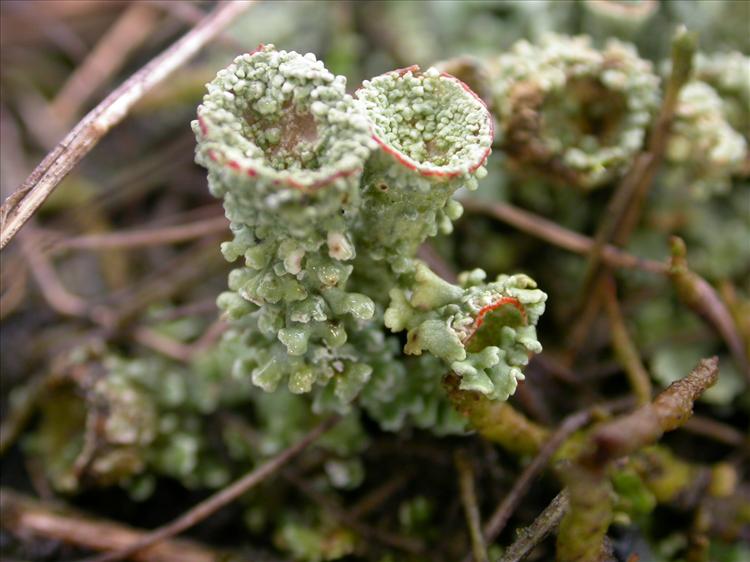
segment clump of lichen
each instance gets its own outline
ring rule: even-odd
[[[750,140],[750,56],[737,51],[731,51],[711,54],[698,53],[695,62],[695,78],[708,84],[718,93],[721,98],[726,118],[732,127],[745,136],[746,140]]]
[[[272,393],[284,378],[293,393],[314,393],[316,410],[336,409],[344,412],[370,382],[376,388],[391,387],[395,383],[373,380],[399,373],[395,348],[383,334],[383,311],[391,286],[409,290],[424,265],[414,259],[419,245],[428,237],[451,229],[451,220],[459,217],[462,208],[449,198],[460,186],[475,190],[492,142],[492,120],[483,102],[461,81],[432,69],[422,72],[416,67],[392,72],[365,82],[354,100],[344,93],[344,78],[331,75],[311,54],[303,56],[267,47],[238,58],[212,82],[193,126],[198,141],[197,160],[208,168],[211,193],[222,198],[235,238],[223,246],[224,255],[231,261],[243,256],[245,264],[231,273],[228,292],[218,302],[236,322],[248,318],[242,329],[259,333],[235,368],[250,374],[255,384]],[[366,402],[376,413],[388,410],[376,407],[376,397],[390,402],[393,398],[365,390]],[[442,371],[432,372],[438,390]],[[505,399],[508,391],[493,395]],[[534,325],[538,314],[528,316]]]
[[[230,261],[243,257],[245,266],[233,270],[228,283],[232,292],[221,296],[218,303],[233,317],[240,318],[259,308],[255,328],[265,336],[257,341],[254,361],[244,363],[256,384],[271,392],[285,377],[292,392],[309,392],[313,385],[333,379],[366,381],[370,368],[358,363],[356,351],[348,345],[344,316],[363,321],[373,317],[373,303],[367,296],[345,290],[355,252],[350,232],[358,211],[359,181],[364,163],[372,148],[368,120],[345,90],[345,80],[330,73],[312,54],[304,56],[265,46],[248,55],[240,56],[211,83],[193,127],[198,139],[197,160],[209,169],[209,185],[214,195],[222,198],[235,237],[221,248]]]
[[[715,192],[725,192],[730,188],[732,176],[740,172],[746,158],[747,148],[745,138],[732,128],[725,117],[721,99],[707,83],[695,81],[685,86],[681,91],[666,152],[666,158],[669,164],[667,181],[673,188],[690,190],[695,196],[704,198]]]
[[[711,52],[711,46],[738,48],[730,32],[740,29],[743,19],[717,17],[739,11],[740,3],[674,0],[383,3],[388,18],[369,22],[375,2],[300,11],[293,7],[256,6],[252,19],[261,37],[271,23],[303,16],[326,28],[298,34],[292,24],[285,31],[295,45],[318,43],[331,71],[315,56],[263,46],[237,58],[210,83],[192,126],[197,140],[196,161],[207,169],[210,192],[221,201],[231,225],[223,256],[235,266],[217,303],[223,315],[198,341],[198,328],[172,345],[130,337],[143,321],[159,335],[176,334],[147,315],[118,318],[102,352],[74,363],[44,389],[35,433],[23,442],[56,491],[71,493],[118,485],[136,501],[161,502],[175,493],[161,483],[176,481],[181,492],[215,490],[278,454],[336,411],[337,425],[236,505],[254,548],[278,550],[294,561],[460,559],[468,551],[469,536],[456,513],[436,510],[457,492],[448,452],[471,458],[476,488],[488,494],[477,506],[485,523],[493,501],[502,501],[527,458],[546,455],[562,433],[586,418],[585,426],[562,443],[547,468],[559,468],[555,479],[540,479],[540,493],[526,494],[512,521],[530,522],[543,500],[566,489],[552,503],[567,503],[568,515],[557,531],[559,560],[642,557],[675,560],[740,559],[748,549],[723,543],[745,537],[748,517],[747,487],[733,463],[711,460],[741,458],[742,436],[733,427],[748,411],[739,346],[750,343],[750,62],[741,52]],[[667,445],[652,444],[675,420],[685,421],[699,392],[658,401],[618,421],[619,431],[605,430],[634,390],[638,396],[680,380],[700,358],[717,355],[722,371],[718,382],[696,405],[702,415],[717,414],[719,424],[701,421],[686,430],[703,432],[696,440],[678,436]],[[714,322],[712,314],[727,309],[719,330],[679,302],[664,262],[668,235],[679,234],[689,247],[691,278],[702,293],[692,300]],[[663,75],[665,88],[652,71],[666,52],[666,30],[689,14],[696,26],[714,31],[701,38],[708,51],[680,58],[680,81]],[[425,70],[412,66],[367,79],[357,90],[335,74],[456,56]],[[190,307],[198,294],[212,298],[209,282],[225,274],[206,271],[198,286],[173,291],[173,304]],[[594,260],[611,269],[611,283],[583,283]],[[636,187],[634,215],[610,213],[629,187]],[[119,248],[101,261],[114,287]],[[591,320],[588,340],[569,346],[570,334]],[[612,225],[602,256],[589,244]],[[538,544],[533,556],[550,559],[553,540]],[[640,366],[646,392],[624,376]],[[542,350],[537,325],[548,307],[542,336],[548,353],[531,361]],[[663,513],[682,513],[664,525],[652,522]],[[607,315],[595,311],[597,299],[608,297]],[[499,558],[500,544],[487,545],[488,559]],[[622,340],[633,339],[635,353],[622,353]],[[586,32],[591,38],[548,34]],[[55,252],[56,268],[68,260]],[[633,218],[633,236],[622,235]],[[638,175],[654,162],[654,174]]]
[[[639,57],[632,46],[615,40],[608,41],[603,51],[592,47],[587,37],[569,37],[549,35],[537,44],[521,41],[515,44],[510,52],[500,55],[492,64],[494,79],[494,108],[500,124],[499,138],[501,145],[519,174],[534,173],[556,182],[586,189],[596,188],[620,176],[643,145],[648,127],[659,98],[658,78],[653,73],[651,64]]]
[[[261,46],[255,52],[237,57],[231,65],[218,73],[202,103],[194,129],[201,140],[198,154],[200,161],[210,169],[219,172],[233,171],[238,176],[257,176],[256,188],[269,189],[274,180],[285,186],[307,191],[329,186],[335,179],[359,172],[370,151],[368,124],[345,91],[345,78],[333,76],[315,56],[275,50],[272,46]]]
[[[460,389],[479,392],[494,400],[505,400],[515,392],[517,381],[523,379],[522,368],[528,363],[529,355],[542,351],[534,328],[544,309],[545,295],[529,277],[523,275],[501,276],[491,283],[483,283],[485,274],[480,270],[462,276],[458,287],[440,279],[421,263],[416,271],[414,287],[408,291],[398,288],[391,290],[391,304],[385,315],[385,324],[393,331],[407,330],[407,342],[403,350],[408,354],[419,355],[425,350],[444,360],[445,368],[461,376]]]

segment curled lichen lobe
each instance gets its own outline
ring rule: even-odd
[[[345,91],[345,78],[333,75],[313,54],[300,55],[294,52],[278,51],[270,44],[251,53],[239,56],[210,83],[193,127],[199,142],[198,161],[209,168],[251,179],[260,178],[269,180],[276,185],[311,191],[330,184],[338,178],[360,173],[372,147],[367,119]]]
[[[374,138],[383,150],[393,156],[399,163],[428,177],[432,176],[449,178],[471,174],[484,164],[489,154],[494,134],[492,119],[483,101],[467,86],[455,77],[432,68],[423,72],[417,65],[392,71],[364,82],[356,95],[370,118]]]

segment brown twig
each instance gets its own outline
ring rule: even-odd
[[[567,492],[563,489],[551,502],[534,521],[531,525],[519,531],[516,539],[513,543],[506,551],[499,562],[519,562],[522,560],[557,527],[569,507],[569,501],[567,496]]]
[[[187,317],[196,316],[212,315],[216,313],[217,309],[215,297],[210,297],[194,302],[187,303],[183,305],[167,308],[154,312],[151,319],[157,322],[167,322]]]
[[[69,508],[56,504],[51,506],[18,493],[4,487],[0,492],[0,513],[3,527],[21,536],[33,536],[57,540],[80,547],[93,550],[109,550],[122,548],[142,539],[147,533],[118,523],[83,515]],[[133,560],[144,562],[218,562],[227,558],[227,553],[213,550],[191,541],[179,540],[168,540],[134,555]]]
[[[671,126],[681,89],[689,79],[692,67],[692,61],[696,48],[696,36],[680,27],[672,40],[672,69],[657,117],[651,128],[646,150],[637,156],[628,172],[613,195],[595,235],[595,242],[590,252],[579,304],[577,308],[579,320],[571,331],[569,350],[571,360],[575,357],[585,342],[593,322],[596,318],[603,296],[603,275],[599,262],[605,261],[603,253],[606,244],[611,240],[621,247],[627,243],[641,215],[644,202],[665,154]]]
[[[494,542],[503,530],[508,521],[519,505],[534,479],[548,466],[549,462],[571,435],[588,423],[600,412],[613,412],[627,406],[632,402],[628,399],[611,402],[601,406],[597,406],[572,414],[564,419],[539,450],[530,464],[526,467],[490,518],[484,528],[484,536],[487,543]]]
[[[712,325],[724,340],[734,359],[746,379],[750,384],[750,361],[745,354],[744,343],[730,312],[713,287],[704,279],[689,269],[686,255],[687,251],[683,240],[677,237],[673,237],[670,241],[672,255],[669,272],[669,276],[680,300],[707,322]]]
[[[355,518],[361,518],[376,509],[401,489],[408,481],[410,476],[409,471],[402,471],[368,493],[356,503],[352,507],[349,511],[350,515]]]
[[[639,405],[644,405],[651,401],[652,393],[652,387],[650,377],[641,360],[640,354],[629,334],[617,299],[615,282],[610,274],[605,279],[604,293],[605,307],[608,314],[613,345],[615,352],[627,375],[631,388],[635,395]]]
[[[110,129],[123,120],[132,106],[145,94],[193,56],[219,32],[252,4],[252,0],[220,3],[204,20],[127,80],[81,120],[71,132],[44,159],[18,189],[7,198],[0,209],[0,248],[4,248],[67,174],[98,142]]]
[[[648,152],[652,158],[643,171],[636,190],[623,218],[615,234],[615,243],[621,246],[626,243],[636,226],[642,212],[643,205],[657,171],[663,160],[671,132],[671,127],[678,104],[680,92],[690,79],[692,74],[694,56],[697,50],[698,39],[696,34],[682,26],[677,29],[672,39],[671,56],[671,71],[659,111],[649,136]]]
[[[657,441],[663,433],[676,429],[686,422],[691,415],[694,401],[718,380],[719,371],[717,356],[709,359],[702,359],[694,369],[686,377],[675,382],[659,394],[653,402],[639,408],[630,414],[603,425],[594,431],[590,440],[592,447],[581,459],[583,463],[600,466],[612,460],[619,458]]]
[[[28,269],[25,263],[16,255],[12,256],[3,256],[0,260],[0,289],[2,292],[0,295],[0,320],[4,319],[12,313],[23,301],[26,295],[28,275]]]
[[[208,327],[198,340],[193,343],[190,347],[190,358],[211,348],[219,340],[229,327],[229,323],[223,318],[218,318]]]
[[[101,304],[93,304],[69,292],[60,281],[54,268],[44,253],[38,250],[40,244],[34,238],[37,234],[34,229],[21,234],[22,250],[43,297],[52,309],[63,315],[87,319],[104,329],[108,333],[112,333],[131,321],[140,310],[155,300],[167,297],[177,291],[196,276],[202,274],[202,270],[195,266],[195,260],[206,254],[205,250],[199,253],[189,252],[180,256],[168,264],[171,275],[167,276],[159,275],[147,282],[138,290],[128,295],[127,306],[117,310]],[[202,339],[194,345],[190,346],[161,334],[146,326],[136,326],[132,331],[133,339],[139,343],[175,360],[184,362],[188,361],[197,353],[203,350],[223,332],[223,327],[220,326],[205,334],[206,339]]]
[[[49,251],[54,252],[75,249],[102,250],[116,248],[136,248],[172,244],[191,240],[205,236],[229,231],[228,221],[224,216],[218,216],[196,221],[189,223],[158,228],[136,229],[121,231],[112,233],[81,236],[62,240],[51,247]]]
[[[711,418],[695,415],[683,425],[683,429],[694,434],[703,436],[732,447],[739,447],[748,442],[748,437],[740,431],[729,425],[715,420]]]
[[[458,278],[454,268],[448,264],[436,250],[430,242],[425,242],[419,247],[417,254],[418,258],[425,262],[429,267],[434,272],[443,279],[451,283],[456,283]]]
[[[593,239],[593,244],[589,251],[584,277],[582,294],[586,297],[591,289],[599,269],[603,256],[604,249],[614,237],[621,220],[625,214],[638,188],[642,185],[647,174],[655,159],[653,154],[646,152],[638,155],[627,174],[620,183],[608,203]]]
[[[465,198],[460,201],[467,211],[484,214],[499,220],[533,236],[566,250],[580,254],[587,254],[593,247],[594,241],[590,238],[562,227],[547,219],[505,203],[492,203]],[[611,245],[605,245],[602,251],[602,259],[607,265],[620,268],[637,269],[658,274],[666,274],[668,268],[664,263],[637,257]]]
[[[486,546],[482,532],[481,517],[477,501],[474,480],[474,475],[471,463],[467,456],[465,450],[457,450],[454,456],[454,460],[459,478],[460,495],[469,532],[472,553],[474,562],[489,562]]]
[[[143,310],[153,302],[167,299],[189,286],[198,278],[205,277],[207,267],[215,263],[222,263],[221,256],[217,255],[215,241],[211,239],[206,239],[186,249],[171,259],[163,263],[157,270],[136,286],[112,295],[110,301],[118,304],[117,311],[117,326],[120,327],[133,321],[138,315]]]
[[[120,548],[115,551],[88,559],[84,562],[110,562],[128,558],[143,550],[174,536],[197,524],[233,501],[275,473],[303,451],[338,422],[340,418],[333,416],[324,421],[307,434],[304,438],[289,447],[262,465],[220,491],[195,506],[173,521]]]
[[[310,499],[321,506],[331,516],[343,526],[353,530],[364,537],[375,540],[389,547],[413,554],[421,554],[425,549],[424,543],[417,539],[399,535],[365,524],[339,505],[332,501],[290,470],[284,471],[284,477]]]
[[[192,25],[198,24],[205,14],[200,7],[188,0],[179,1],[173,0],[146,0],[147,3],[168,13],[176,19],[181,20]],[[246,46],[241,42],[233,37],[225,31],[221,31],[216,38],[217,42],[225,46],[232,51],[241,51]]]
[[[643,406],[631,413],[599,427],[592,432],[572,465],[566,467],[560,474],[568,489],[570,509],[561,522],[557,540],[557,558],[559,562],[576,562],[586,560],[598,560],[605,550],[604,546],[607,531],[613,516],[612,486],[607,474],[607,468],[612,461],[635,452],[658,441],[664,433],[678,428],[691,416],[694,401],[718,379],[718,358],[702,359],[686,377],[676,382],[659,394],[653,402]]]
[[[0,425],[0,456],[4,455],[17,439],[32,417],[38,400],[46,388],[49,380],[47,376],[37,374],[22,386],[14,388],[6,412]]]
[[[532,461],[524,470],[513,486],[487,522],[484,529],[484,536],[488,543],[494,542],[504,528],[511,516],[518,506],[534,480],[548,464],[550,460],[569,436],[589,422],[592,417],[592,410],[586,410],[567,417],[544,444]]]
[[[36,240],[36,233],[33,229],[23,233],[21,240],[23,253],[30,270],[44,298],[51,308],[63,315],[76,317],[87,318],[106,329],[111,329],[116,321],[113,312],[101,305],[92,306],[85,300],[69,292],[60,281],[53,266],[42,252],[38,252],[38,244]]]
[[[145,326],[136,326],[133,331],[133,339],[142,345],[180,362],[187,362],[193,357],[194,353],[193,347],[171,338]]]
[[[67,124],[75,118],[91,96],[119,70],[127,60],[129,55],[141,45],[155,27],[158,21],[157,13],[145,3],[136,2],[128,6],[115,22],[104,34],[93,49],[67,80],[54,99],[49,109],[62,123]]]

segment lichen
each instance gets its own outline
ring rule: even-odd
[[[734,129],[744,135],[746,140],[750,141],[750,57],[738,51],[729,51],[710,54],[698,53],[695,62],[695,78],[710,85],[721,97],[726,118]]]
[[[403,350],[408,354],[419,355],[425,350],[444,361],[447,368],[461,377],[460,389],[479,392],[494,400],[505,400],[515,392],[517,381],[523,379],[522,368],[527,364],[529,355],[542,351],[536,335],[535,326],[544,309],[546,297],[526,275],[501,275],[494,282],[483,284],[485,274],[480,270],[463,275],[458,286],[444,282],[421,263],[417,266],[414,285],[408,292],[396,287],[391,292],[391,303],[385,314],[385,325],[395,332],[407,330],[407,342]]]
[[[689,190],[695,197],[704,198],[715,193],[725,192],[730,189],[732,176],[740,173],[747,156],[747,143],[740,133],[734,130],[726,119],[721,99],[711,86],[703,82],[693,81],[685,86],[681,91],[666,151],[666,159],[669,165],[666,181],[672,188]]]
[[[398,364],[398,347],[381,332],[390,289],[407,291],[424,276],[424,266],[414,258],[425,238],[451,230],[451,221],[461,216],[461,206],[450,198],[458,188],[476,189],[493,139],[492,120],[483,102],[466,85],[448,74],[411,67],[366,80],[353,99],[344,93],[345,79],[331,75],[311,54],[303,56],[266,47],[238,58],[212,82],[193,126],[198,142],[197,161],[208,168],[211,193],[222,198],[235,237],[221,248],[230,262],[244,256],[245,265],[229,274],[229,292],[219,297],[219,305],[250,334],[251,346],[234,364],[237,372],[250,373],[254,384],[272,393],[284,379],[292,394],[313,393],[315,411],[336,410],[344,412],[360,394],[365,408],[390,428],[400,427],[406,418],[445,419],[447,426],[457,427],[439,400],[404,407],[402,390],[414,387]],[[540,349],[533,330],[534,312],[532,325],[519,330],[530,352]],[[433,382],[429,390],[439,392],[441,372],[426,371]],[[492,395],[504,400],[516,388],[512,382]],[[499,347],[494,355],[481,369],[499,368]],[[525,360],[512,359],[514,382]],[[513,355],[514,338],[500,343]],[[470,364],[446,363],[468,373]],[[387,387],[402,398],[383,395]],[[397,413],[387,404],[402,404]],[[487,292],[500,290],[489,284]],[[431,349],[440,358],[445,352]]]
[[[641,148],[659,96],[658,78],[654,74],[650,63],[639,58],[633,46],[611,39],[603,50],[594,49],[586,36],[572,37],[548,35],[535,45],[523,40],[515,44],[510,52],[500,55],[492,65],[494,80],[494,108],[500,123],[500,143],[520,174],[534,173],[562,184],[588,189],[599,187],[621,175]]]
[[[369,256],[376,260],[388,258],[397,274],[413,269],[405,260],[412,258],[423,240],[440,232],[451,233],[452,222],[462,214],[461,206],[450,198],[458,188],[477,189],[478,180],[486,175],[484,164],[490,151],[493,135],[492,119],[483,102],[464,84],[457,79],[433,68],[422,72],[416,66],[387,73],[364,83],[356,94],[372,123],[373,135],[380,148],[369,160],[363,179],[363,207],[358,236]]]

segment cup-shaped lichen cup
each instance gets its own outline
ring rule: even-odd
[[[425,351],[441,359],[447,369],[461,377],[460,389],[480,392],[493,400],[506,400],[513,393],[531,354],[541,352],[541,347],[536,332],[536,325],[544,310],[547,297],[527,275],[499,275],[495,281],[486,283],[483,270],[461,273],[458,285],[451,284],[436,276],[426,265],[418,263],[412,285],[405,289],[398,286],[390,291],[391,301],[384,318],[385,325],[394,332],[407,331],[405,353],[411,355],[420,355]]]
[[[228,218],[234,223],[254,228],[259,239],[267,238],[267,232],[283,230],[285,235],[302,239],[326,229],[343,229],[342,217],[356,207],[359,179],[372,147],[367,119],[345,90],[345,78],[331,74],[312,54],[279,51],[270,45],[260,47],[252,53],[239,56],[210,83],[193,125],[198,142],[197,161],[209,170],[209,184],[213,194],[223,198]]]
[[[592,47],[587,37],[568,37],[549,35],[538,44],[520,41],[496,60],[492,70],[494,77],[494,110],[499,122],[499,142],[515,172],[523,176],[539,176],[557,183],[587,190],[601,186],[618,177],[626,170],[643,145],[648,127],[658,103],[658,79],[652,72],[651,64],[639,57],[632,46],[613,40],[601,51]]]
[[[455,77],[431,68],[423,72],[416,66],[393,71],[364,82],[356,94],[371,123],[373,136],[380,149],[369,161],[363,179],[363,209],[360,222],[362,244],[374,259],[387,258],[392,261],[413,256],[421,242],[441,230],[450,231],[451,221],[461,214],[461,206],[449,198],[459,187],[476,188],[478,179],[487,174],[484,165],[490,152],[493,138],[493,124],[491,116],[482,100],[467,86]]]
[[[345,78],[331,74],[314,56],[276,50],[273,46],[260,46],[255,52],[240,56],[210,83],[193,125],[198,142],[196,160],[207,168],[211,192],[222,199],[235,238],[221,247],[230,262],[244,256],[244,265],[229,274],[229,292],[219,297],[219,305],[237,320],[260,307],[255,326],[267,337],[271,363],[277,364],[275,380],[298,369],[300,363],[324,378],[330,377],[333,352],[347,341],[344,319],[367,320],[373,316],[374,306],[369,297],[345,291],[355,253],[351,228],[360,207],[360,181],[365,162],[375,147],[366,115],[345,89]],[[321,377],[310,375],[311,383]]]
[[[56,490],[68,493],[79,491],[87,486],[123,484],[131,481],[147,468],[146,452],[158,437],[158,407],[147,388],[95,361],[86,361],[70,366],[65,373],[42,397],[39,404],[40,418],[39,429],[27,445],[30,451],[41,460],[47,479]]]
[[[230,261],[244,255],[247,268],[273,278],[264,284],[253,275],[254,283],[244,283],[246,299],[259,304],[278,301],[293,294],[303,294],[307,289],[301,275],[307,256],[320,254],[323,260],[347,261],[355,255],[348,229],[358,208],[360,175],[373,146],[366,117],[345,89],[345,78],[332,75],[314,56],[276,50],[273,46],[261,46],[255,52],[238,57],[210,83],[193,125],[198,142],[196,160],[208,169],[209,187],[215,196],[222,197],[235,239],[223,245],[223,252]],[[305,280],[318,288],[327,283],[309,274]]]

